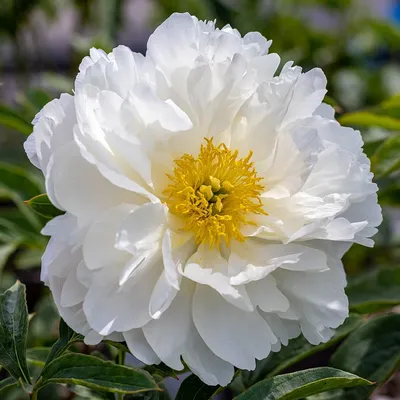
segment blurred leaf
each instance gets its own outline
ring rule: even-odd
[[[19,245],[19,241],[14,241],[5,244],[1,244],[0,247],[0,281],[1,279],[1,274],[3,269],[7,262],[9,257],[13,254],[18,247]]]
[[[378,148],[374,154],[371,158],[372,169],[375,174],[376,178],[381,178],[394,172],[400,170],[400,134],[394,134],[384,141]]]
[[[380,115],[375,114],[364,111],[349,113],[343,115],[338,118],[338,120],[342,125],[357,126],[363,127],[378,126],[390,130],[400,130],[400,119],[396,119],[388,116]]]
[[[173,378],[177,380],[179,379],[176,373],[177,372],[163,363],[161,363],[157,365],[148,365],[143,368],[145,370],[151,374],[152,375],[156,375],[162,378],[172,377]],[[182,371],[178,372],[182,374]]]
[[[26,354],[28,364],[32,364],[39,367],[44,367],[46,360],[47,359],[50,352],[51,348],[47,347],[37,347],[28,349]]]
[[[207,400],[212,398],[217,390],[218,390],[218,386],[209,386],[200,380],[200,378],[193,374],[192,374],[183,381],[176,396],[175,400],[185,400],[189,399],[198,400]]]
[[[59,315],[52,296],[51,294],[42,295],[35,308],[34,316],[30,322],[28,334],[28,347],[46,347],[55,342],[58,336],[58,327]]]
[[[40,182],[37,177],[32,174],[26,170],[17,166],[1,162],[0,163],[0,177],[1,175],[0,185],[16,193],[23,199],[29,199],[37,195],[41,190],[41,186]]]
[[[238,396],[233,399],[238,400],[294,400],[303,398],[314,394],[339,388],[350,387],[365,385],[371,385],[372,383],[355,375],[334,368],[322,367],[292,373],[269,378],[256,384]]]
[[[278,352],[271,353],[266,359],[257,362],[256,370],[252,371],[240,371],[234,379],[230,386],[236,393],[240,393],[256,383],[268,377],[278,375],[291,366],[317,353],[327,349],[335,345],[345,338],[353,331],[361,326],[364,322],[363,318],[357,315],[350,315],[338,329],[330,341],[315,346],[311,344],[302,336],[291,340],[287,346],[282,346],[282,349]]]
[[[38,214],[48,219],[51,219],[59,215],[65,214],[64,212],[57,209],[50,201],[47,194],[40,194],[24,202],[28,205]]]
[[[7,289],[15,283],[17,279],[15,275],[12,273],[7,271],[3,271],[0,281],[0,294],[4,293]],[[0,368],[1,370],[1,366],[0,364]]]
[[[61,356],[74,342],[79,341],[83,339],[83,337],[75,332],[66,324],[62,318],[60,318],[59,327],[59,338],[55,344],[53,345],[46,361],[46,364],[48,364],[54,359]]]
[[[400,109],[400,94],[397,94],[384,101],[377,107],[382,110],[387,111],[395,109]]]
[[[130,351],[128,347],[127,347],[125,343],[121,342],[116,342],[109,340],[104,340],[103,342],[108,344],[114,347],[119,350],[122,350],[123,352],[130,353]]]
[[[346,291],[350,304],[350,309],[355,312],[367,314],[373,313],[394,307],[400,304],[400,266],[393,268],[379,268],[371,272],[366,273],[349,281]]]
[[[400,315],[393,315],[380,316],[371,320],[362,327],[351,334],[343,343],[331,359],[331,363],[332,367],[339,368],[358,375],[373,382],[379,386],[385,382],[400,365]],[[369,387],[349,389],[332,393],[333,398],[337,398],[343,400],[357,399],[358,400],[367,399],[372,392],[376,389],[376,385]]]
[[[8,377],[0,381],[0,395],[1,395],[3,391],[7,390],[12,387],[17,387],[18,385],[17,381],[12,377]]]
[[[397,205],[399,204],[400,194],[400,183],[398,184],[394,184],[387,187],[380,188],[379,193],[379,204],[384,205]]]
[[[78,399],[80,398],[94,400],[115,400],[115,397],[113,393],[96,391],[93,390],[82,386],[72,385],[67,385],[68,389],[72,392],[76,394]]]
[[[40,234],[36,226],[32,224],[25,214],[21,213],[20,209],[13,206],[8,207],[6,206],[0,208],[0,220],[6,220],[13,225],[17,225],[19,230],[15,231],[16,235],[11,235],[11,237],[17,237],[22,236],[17,232],[24,232],[30,236],[33,234],[35,238]],[[26,205],[21,202],[24,208],[27,209]],[[28,212],[33,215],[34,213],[28,209]],[[37,220],[36,216],[34,216],[36,222]]]
[[[102,390],[115,393],[137,393],[160,390],[151,376],[145,371],[115,364],[113,362],[105,361],[95,357],[82,354],[69,353],[61,356],[55,359],[44,367],[40,380],[36,383],[36,388],[40,388],[51,383],[80,385],[97,390]]]
[[[13,109],[5,105],[0,105],[0,124],[7,128],[12,129],[25,135],[29,135],[32,131],[32,126],[30,122],[25,119],[25,117]]]
[[[41,263],[41,259],[45,248],[34,248],[32,249],[25,249],[20,251],[16,256],[13,261],[17,269],[28,269],[38,267],[40,267]]]
[[[17,281],[13,286],[2,295],[0,295],[0,363],[17,381],[20,377],[25,382],[30,384],[30,378],[26,360],[26,341],[28,322],[28,314],[26,302],[25,286]]]
[[[30,119],[33,120],[34,116],[50,101],[53,99],[48,93],[41,89],[35,88],[30,88],[25,92],[19,95],[17,99],[18,102],[23,109],[26,114],[30,115]],[[31,132],[33,129],[31,126]]]
[[[52,72],[47,72],[43,74],[43,81],[51,88],[60,93],[68,93],[72,94],[72,90],[74,86],[74,81],[70,77]]]
[[[152,375],[159,378],[158,380],[163,380],[164,378],[171,377],[175,379],[179,379],[175,371],[163,363],[156,365],[146,365],[143,369],[150,373]],[[122,342],[116,342],[109,340],[104,340],[103,342],[108,344],[123,352],[130,353],[130,351],[126,344]],[[183,373],[180,370],[179,373]]]

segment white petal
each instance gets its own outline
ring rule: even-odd
[[[122,334],[130,351],[132,355],[144,363],[149,365],[154,364],[160,363],[160,360],[147,341],[143,333],[142,329],[132,329]]]
[[[275,343],[278,341],[265,321],[256,311],[252,312],[245,312],[233,306],[224,300],[217,292],[205,285],[197,285],[196,291],[193,300],[193,317],[195,325],[206,344],[217,356],[241,369],[253,370],[255,367],[255,359],[262,359],[268,356],[271,350],[271,343]]]
[[[163,314],[168,308],[177,294],[178,290],[171,286],[168,280],[167,280],[165,271],[163,271],[156,284],[152,293],[149,306],[149,312],[152,318],[157,319]]]
[[[193,330],[191,331],[182,356],[183,359],[192,371],[197,375],[208,385],[214,386],[218,385],[225,386],[229,384],[233,377],[234,371],[234,367],[229,363],[216,356],[205,344],[193,326]]]
[[[153,250],[155,246],[159,246],[163,232],[166,218],[166,207],[160,203],[149,203],[137,208],[129,214],[119,229],[116,242],[116,248],[127,251],[134,255],[139,252],[141,253],[149,250]]]
[[[166,364],[172,368],[178,370],[184,369],[180,358],[185,343],[189,334],[192,321],[191,310],[193,286],[188,280],[182,283],[180,289],[170,306],[161,316],[158,320],[152,320],[142,328],[148,342],[160,359]]]
[[[66,307],[70,307],[80,303],[82,303],[87,292],[87,288],[81,284],[77,278],[77,270],[72,269],[69,274],[65,282],[62,290],[60,302],[61,306]]]
[[[104,269],[100,270],[96,275],[95,279],[86,296],[83,304],[83,308],[89,324],[93,329],[103,335],[107,335],[115,331],[123,332],[131,329],[143,327],[151,318],[149,311],[150,296],[160,273],[161,266],[154,265],[149,268],[141,269],[137,274],[134,279],[129,280],[122,286],[119,285],[119,277],[118,268],[122,267],[117,265],[113,267],[117,270]]]
[[[125,263],[129,257],[129,254],[115,248],[115,242],[118,229],[122,222],[126,220],[132,211],[136,209],[135,205],[122,204],[109,210],[98,217],[90,227],[83,244],[83,254],[86,265],[89,269],[96,269],[108,267],[112,267],[116,264],[121,263]]]
[[[238,307],[246,311],[253,311],[253,307],[244,287],[235,287],[231,285],[228,273],[228,263],[217,250],[208,248],[208,245],[202,244],[199,247],[197,252],[190,257],[183,271],[184,276],[192,280],[201,284],[208,285],[214,289],[229,302]]]
[[[265,277],[278,268],[282,268],[292,270],[321,270],[326,269],[326,257],[323,251],[297,244],[280,245],[274,244],[267,244],[266,242],[249,239],[244,243],[233,242],[231,247],[232,249],[229,260],[230,276],[231,274],[230,283],[233,285],[238,285],[261,279]]]
[[[270,275],[258,281],[249,283],[246,287],[248,293],[254,306],[258,306],[262,311],[269,312],[275,311],[284,312],[288,310],[289,306],[289,302],[288,300],[277,287],[275,279]]]
[[[98,334],[96,331],[92,330],[90,332],[85,335],[84,342],[87,345],[96,345],[100,343],[103,339],[103,336]]]

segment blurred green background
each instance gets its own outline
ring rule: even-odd
[[[373,296],[394,305],[400,302],[399,238],[400,232],[400,1],[390,0],[140,0],[0,0],[0,293],[19,279],[27,285],[29,312],[35,313],[31,322],[29,346],[45,346],[53,342],[57,334],[57,315],[47,289],[40,283],[40,258],[47,240],[39,234],[47,218],[34,213],[24,201],[44,192],[42,176],[26,159],[22,144],[31,131],[31,121],[42,106],[62,92],[72,92],[74,78],[81,60],[92,46],[110,50],[117,44],[125,44],[135,51],[144,52],[148,36],[157,24],[176,11],[188,11],[202,19],[216,19],[219,27],[229,23],[243,34],[249,31],[258,31],[273,41],[271,51],[281,54],[282,63],[291,59],[306,70],[316,66],[321,67],[328,78],[328,102],[335,107],[338,119],[344,124],[361,129],[364,139],[366,152],[371,159],[377,182],[380,187],[379,198],[384,210],[384,219],[373,250],[355,245],[345,257],[345,266],[353,287],[366,287]],[[390,397],[397,390],[385,388]],[[391,270],[390,278],[380,273]]]

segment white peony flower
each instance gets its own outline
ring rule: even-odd
[[[126,342],[133,355],[147,364],[162,362],[179,371],[185,362],[207,385],[229,384],[236,367],[247,370],[302,332],[312,345],[327,341],[348,314],[348,302],[344,290],[346,282],[341,259],[353,242],[371,246],[382,217],[368,160],[363,152],[360,132],[340,126],[334,119],[334,109],[322,103],[327,79],[319,68],[305,73],[288,62],[277,75],[280,56],[267,53],[271,43],[256,32],[243,36],[229,26],[217,30],[213,22],[203,22],[187,14],[174,14],[150,36],[146,57],[120,45],[109,54],[94,48],[81,64],[73,95],[65,94],[46,105],[33,121],[35,130],[24,145],[30,160],[43,171],[49,198],[64,214],[49,222],[42,233],[52,236],[43,258],[42,279],[51,288],[61,316],[76,331],[84,335],[86,343],[95,344],[106,338]]]

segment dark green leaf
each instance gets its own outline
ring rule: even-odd
[[[64,212],[57,209],[50,201],[47,194],[40,194],[24,202],[28,205],[38,214],[48,219],[51,219],[55,217],[64,213]]]
[[[330,363],[333,367],[342,369],[360,376],[373,382],[376,382],[378,386],[385,382],[400,365],[400,315],[386,315],[371,320],[362,327],[351,334],[339,348],[332,358]],[[344,390],[339,399],[345,400],[349,399],[360,400],[368,398],[369,394],[377,387],[350,389]]]
[[[380,178],[390,174],[400,169],[400,134],[394,134],[385,140],[378,148],[374,154],[371,158],[372,171],[374,172],[376,177]]]
[[[324,367],[320,368],[316,368],[273,377],[267,379],[256,384],[235,398],[235,400],[294,400],[303,398],[315,394],[334,389],[364,385],[371,385],[371,382],[349,373],[333,368]]]
[[[65,323],[63,319],[60,319],[59,328],[59,338],[56,343],[52,347],[48,356],[46,360],[46,364],[48,364],[54,359],[62,355],[74,342],[79,341],[83,339],[83,337],[75,332]]]
[[[193,374],[186,378],[182,383],[180,387],[175,400],[189,400],[187,399],[196,400],[207,400],[212,398],[215,393],[219,388],[216,386],[209,386],[200,380],[197,376]]]
[[[81,354],[72,353],[61,356],[55,359],[44,367],[40,380],[37,384],[37,389],[50,383],[69,384],[80,385],[94,389],[117,393],[138,393],[150,391],[160,390],[151,376],[145,371],[115,364],[113,362],[105,361],[95,357]]]
[[[0,394],[1,396],[2,392],[12,387],[17,387],[18,385],[17,381],[12,377],[7,377],[9,378],[6,378],[1,381],[0,382]]]
[[[271,353],[269,357],[263,360],[257,362],[257,368],[253,371],[240,371],[234,379],[231,386],[235,393],[239,393],[243,391],[258,382],[264,379],[278,374],[293,365],[304,359],[308,358],[314,354],[327,349],[338,343],[350,334],[354,330],[360,327],[363,323],[363,318],[357,315],[351,315],[337,330],[335,334],[330,341],[315,346],[311,344],[302,336],[291,340],[287,346],[283,347],[279,352]]]
[[[0,295],[0,363],[17,381],[20,377],[25,383],[30,383],[30,378],[26,360],[26,342],[28,322],[28,314],[26,302],[25,286],[18,281],[2,295]]]
[[[363,275],[349,282],[346,292],[349,298],[350,305],[350,309],[356,312],[368,314],[394,307],[400,304],[400,267],[394,268],[384,268],[373,271]]]

